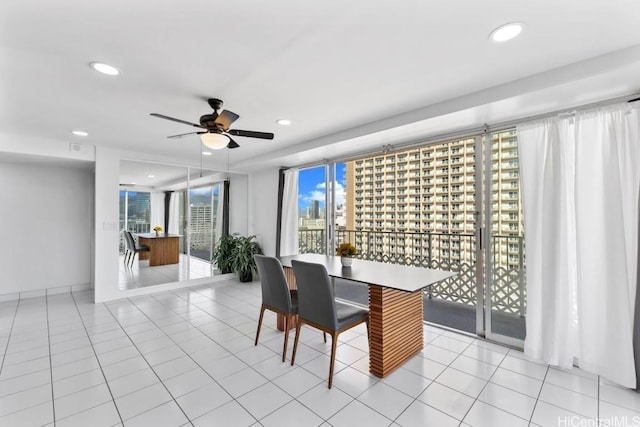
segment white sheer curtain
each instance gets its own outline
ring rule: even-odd
[[[576,361],[581,368],[628,387],[636,387],[633,347],[633,326],[637,270],[638,226],[638,200],[640,188],[640,138],[638,106],[625,103],[595,110],[580,112],[571,117],[558,117],[518,126],[518,134],[527,264],[527,305],[525,353],[548,363],[568,368]]]
[[[156,226],[160,226],[164,231],[164,201],[165,195],[161,192],[150,192],[150,216],[151,230]]]
[[[282,207],[280,256],[294,255],[298,253],[298,177],[299,171],[296,167],[284,171],[284,183]]]
[[[180,234],[180,230],[179,193],[177,192],[172,192],[170,197],[169,208],[169,215],[168,228],[167,232],[173,234]]]

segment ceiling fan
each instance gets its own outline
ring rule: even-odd
[[[212,114],[206,114],[200,117],[198,124],[156,113],[149,114],[155,117],[180,123],[202,129],[201,131],[187,133],[168,136],[167,138],[181,138],[185,136],[194,134],[199,135],[203,144],[212,149],[221,149],[226,147],[230,149],[240,147],[230,136],[238,136],[272,140],[275,134],[271,133],[234,129],[229,129],[232,123],[236,121],[240,116],[228,110],[221,110],[223,104],[222,100],[215,98],[209,98],[208,103],[214,111]]]

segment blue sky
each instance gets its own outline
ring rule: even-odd
[[[307,208],[312,200],[319,200],[321,208],[324,208],[325,193],[326,189],[324,171],[324,165],[312,168],[300,170],[299,175],[298,191],[299,197],[299,208]],[[345,163],[338,163],[336,166],[336,200],[337,204],[341,204],[343,199],[345,179]]]

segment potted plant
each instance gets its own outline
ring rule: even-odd
[[[221,236],[214,250],[211,262],[216,264],[222,274],[233,273],[233,264],[237,242],[237,237],[233,235],[227,234]]]
[[[261,247],[258,242],[254,240],[257,236],[253,235],[251,236],[240,236],[236,237],[236,242],[235,251],[232,264],[233,271],[237,273],[240,281],[243,282],[249,282],[253,280],[253,273],[257,271],[255,262],[253,256],[255,254],[262,254],[263,252]]]
[[[347,242],[346,242],[339,245],[336,249],[336,254],[341,257],[341,262],[343,267],[350,267],[353,261],[353,257],[357,254],[357,250],[354,246]]]

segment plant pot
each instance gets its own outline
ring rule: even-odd
[[[353,262],[353,257],[341,256],[341,263],[344,268],[350,268]]]
[[[252,271],[250,270],[248,271],[243,271],[238,273],[238,275],[240,282],[250,282],[253,280]]]
[[[159,237],[159,231],[155,231],[155,236],[158,237]]]

